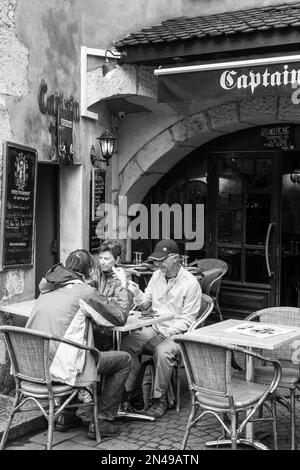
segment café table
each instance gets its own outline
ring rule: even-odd
[[[230,319],[207,326],[201,328],[193,331],[193,336],[197,335],[200,340],[212,339],[221,341],[224,344],[240,346],[243,346],[251,350],[256,348],[268,350],[274,350],[291,342],[300,338],[300,327],[290,327],[292,331],[265,338],[227,331],[229,329],[245,323],[245,320],[236,320]],[[248,445],[257,449],[264,450],[268,449],[264,444],[254,437],[254,432],[253,423],[249,422],[246,427],[246,434],[245,439],[240,439],[238,442],[245,445]],[[253,358],[249,356],[246,361],[246,380],[253,381],[254,377],[254,371]],[[206,442],[206,446],[220,446],[231,444],[231,441],[226,439],[218,439],[220,440]],[[282,325],[268,323],[258,323],[262,326],[270,326],[279,327]],[[282,328],[290,328],[285,325],[283,325]]]
[[[26,322],[30,315],[36,302],[36,299],[29,300],[10,304],[4,305],[0,305],[0,314],[2,312],[9,315],[11,321],[14,326],[25,326]]]

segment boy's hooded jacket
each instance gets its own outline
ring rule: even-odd
[[[96,288],[92,287],[84,282],[80,274],[66,268],[61,264],[57,264],[50,268],[40,283],[39,288],[41,293],[36,303],[28,321],[25,327],[32,329],[52,334],[56,336],[63,337],[67,331],[72,330],[72,325],[69,327],[74,318],[74,323],[82,317],[82,310],[80,307],[80,300],[82,300],[96,311],[93,320],[97,322],[97,311],[106,320],[115,325],[120,326],[126,323],[132,299],[126,288],[119,287],[118,291],[119,295],[115,297],[108,298],[98,292]],[[95,366],[95,361],[91,353],[87,352],[83,371],[78,374],[74,384],[74,377],[63,381],[71,385],[82,386],[95,381],[97,377],[97,372]],[[94,346],[92,323],[88,319],[87,326],[86,344],[89,346]],[[50,342],[50,361],[52,362],[60,343],[54,342]],[[82,332],[78,331],[78,341],[82,336]],[[74,328],[72,339],[76,341],[74,337]],[[75,366],[73,370],[77,370]]]

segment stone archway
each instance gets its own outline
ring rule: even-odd
[[[259,125],[284,122],[300,123],[300,106],[293,104],[290,98],[285,96],[266,96],[264,97],[246,99],[239,102],[232,102],[225,104],[216,105],[204,111],[199,112],[178,121],[169,127],[164,129],[137,151],[127,163],[119,175],[119,196],[127,196],[128,204],[140,202],[152,186],[177,163],[193,150],[221,135]]]

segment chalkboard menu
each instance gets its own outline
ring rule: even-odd
[[[35,209],[36,180],[37,170],[37,153],[35,149],[15,144],[7,141],[4,145],[3,176],[3,190],[1,220],[0,261],[0,269],[33,266],[33,241],[34,231]]]
[[[295,150],[294,133],[294,125],[276,125],[274,126],[265,126],[260,129],[261,145],[263,149],[272,149],[291,150]]]
[[[97,234],[97,226],[98,224],[104,216],[103,210],[103,206],[102,206],[105,202],[105,171],[98,168],[93,168],[92,172],[91,193],[91,209],[90,232],[90,252],[96,251],[99,247],[102,241]]]

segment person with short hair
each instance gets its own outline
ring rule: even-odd
[[[96,288],[87,283],[93,276],[95,267],[93,258],[89,252],[79,248],[68,255],[65,266],[61,263],[54,265],[49,269],[39,285],[40,293],[26,326],[28,328],[52,334],[56,336],[63,337],[80,307],[80,300],[82,300],[112,323],[119,326],[126,322],[128,312],[124,310],[124,304],[117,298],[108,298],[98,292]],[[111,423],[117,414],[125,382],[131,369],[131,359],[129,353],[117,351],[102,352],[98,368],[98,373],[105,378],[99,401],[99,419],[100,433],[102,437],[114,436],[119,433],[119,428]],[[69,410],[65,410],[59,417],[55,426],[56,430],[63,431],[82,423],[82,420]],[[85,372],[76,377],[76,386],[80,387],[81,383],[93,382],[95,378],[95,364],[88,367],[88,361],[95,361],[92,356],[86,355]],[[125,299],[127,295],[127,307],[129,311],[133,295],[128,292],[125,281],[120,275],[120,290]],[[55,342],[50,342],[49,360],[53,361],[59,344]],[[95,438],[94,424],[90,422],[88,437]],[[93,332],[87,336],[87,346],[93,346]]]
[[[155,367],[154,390],[154,402],[146,413],[159,419],[164,414],[167,408],[167,392],[179,347],[172,339],[174,335],[187,331],[190,325],[195,321],[201,306],[201,287],[196,278],[181,265],[180,260],[179,247],[175,241],[166,238],[157,243],[153,252],[147,259],[152,260],[157,269],[152,276],[144,293],[140,291],[139,286],[131,280],[128,285],[134,296],[134,303],[143,310],[151,308],[161,314],[174,314],[174,318],[141,329],[123,338],[121,345],[121,350],[129,352],[133,360],[133,366],[125,385],[125,394],[124,401],[130,401],[130,394],[133,390],[135,381],[140,367],[139,357],[143,352],[152,351]]]
[[[119,241],[115,239],[106,239],[100,246],[98,252],[97,283],[97,287],[100,294],[104,295],[109,299],[118,299],[118,304],[120,309],[124,316],[124,323],[127,321],[130,305],[128,305],[128,292],[124,291],[120,278],[123,278],[123,283],[127,284],[131,277],[130,273],[118,265],[120,261],[121,251],[121,245]],[[95,342],[96,346],[101,350],[107,350],[112,348],[112,333],[97,326],[94,330]],[[133,300],[131,296],[129,300]]]

